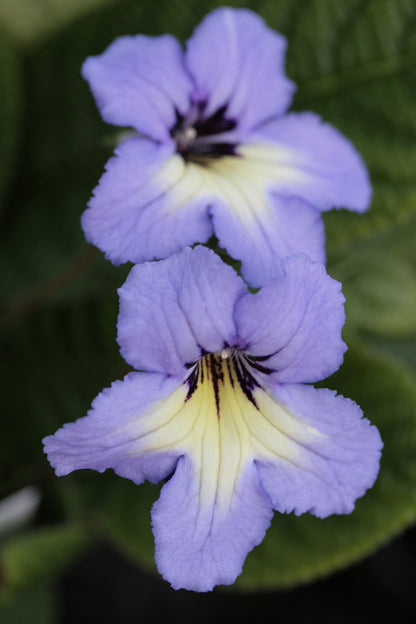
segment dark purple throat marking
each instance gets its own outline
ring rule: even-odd
[[[227,118],[226,106],[221,107],[211,116],[204,118],[203,114],[205,103],[194,104],[186,118],[176,111],[176,122],[170,133],[176,143],[178,152],[187,162],[192,161],[205,165],[207,159],[219,158],[225,155],[236,155],[236,143],[226,135],[236,128],[236,121],[231,119]]]
[[[190,400],[196,390],[209,383],[214,395],[217,417],[220,418],[222,397],[226,391],[237,392],[241,390],[249,402],[258,409],[254,393],[254,389],[261,386],[257,378],[258,373],[269,374],[273,371],[243,352],[236,349],[226,347],[220,352],[214,354],[210,353],[203,353],[201,358],[195,362],[187,365],[191,370],[185,382],[188,386],[186,401]]]

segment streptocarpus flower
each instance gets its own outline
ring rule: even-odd
[[[378,472],[381,442],[378,430],[364,418],[358,405],[328,389],[317,389],[304,383],[322,379],[340,367],[345,347],[340,334],[344,322],[343,299],[339,283],[328,277],[323,266],[299,254],[283,261],[279,277],[255,294],[250,294],[239,276],[206,247],[187,248],[166,260],[134,266],[121,290],[118,339],[123,357],[137,370],[98,394],[88,415],[66,426],[44,440],[45,450],[58,476],[87,467],[101,472],[108,468],[140,485],[146,479],[155,482],[168,478],[152,511],[156,563],[162,575],[175,587],[207,592],[217,584],[231,584],[240,572],[247,553],[262,541],[275,509],[281,512],[311,513],[319,517],[352,512],[355,501],[373,484]]]
[[[86,59],[82,69],[83,77],[88,81],[104,120],[109,123],[134,129],[137,133],[118,146],[83,215],[82,224],[87,240],[99,247],[114,264],[164,258],[195,242],[206,242],[213,232],[231,257],[242,261],[242,274],[249,284],[256,287],[266,284],[279,270],[279,259],[293,253],[305,252],[314,260],[325,262],[325,240],[321,212],[338,206],[361,212],[368,208],[371,194],[366,168],[351,143],[334,128],[310,112],[286,114],[295,86],[284,74],[285,38],[267,27],[259,16],[246,9],[220,8],[209,14],[196,29],[183,51],[177,40],[168,35],[153,37],[143,35],[119,37],[102,55]]]

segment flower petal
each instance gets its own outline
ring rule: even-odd
[[[206,199],[196,195],[202,183],[196,173],[189,172],[182,158],[172,154],[172,146],[159,146],[145,139],[131,138],[119,145],[115,152],[116,156],[107,161],[106,169],[89,203],[89,208],[82,214],[82,226],[87,240],[99,247],[115,265],[128,261],[138,263],[156,258],[166,257],[195,242],[205,242],[212,233],[212,225],[208,215]]]
[[[188,110],[192,84],[184,66],[183,52],[178,41],[169,35],[154,37],[138,35],[118,37],[101,55],[87,58],[82,67],[82,74],[89,84],[104,120],[112,124],[132,127],[146,136],[162,141],[170,141],[170,132],[176,121],[176,110],[185,115]]]
[[[325,238],[323,222],[318,211],[302,200],[279,197],[270,193],[273,184],[299,174],[283,166],[264,169],[262,162],[264,155],[273,152],[276,158],[285,159],[284,150],[265,145],[253,149],[246,144],[238,147],[237,155],[208,160],[205,164],[190,162],[185,165],[182,183],[185,188],[194,190],[187,200],[196,205],[205,206],[212,218],[215,232],[221,245],[233,257],[242,261],[242,273],[247,282],[254,287],[262,286],[280,272],[280,258],[302,251],[316,261],[325,261],[324,242]],[[193,214],[196,210],[187,206],[181,186],[171,181],[169,189],[169,199],[175,207],[181,205],[183,214]]]
[[[241,415],[241,407],[257,411],[239,386],[235,371],[225,358],[208,355],[201,359],[185,383],[162,375],[145,373],[133,373],[100,394],[95,400],[88,416],[62,428],[56,434],[45,439],[45,451],[59,476],[81,467],[102,471],[111,466],[119,475],[140,483],[145,479],[156,481],[169,475],[176,468],[175,474],[163,488],[160,499],[153,508],[153,525],[156,543],[156,560],[161,573],[176,587],[206,591],[218,583],[231,584],[240,572],[247,553],[262,540],[272,517],[271,501],[260,486],[247,429]]]
[[[366,167],[361,157],[350,141],[331,125],[323,122],[318,115],[309,112],[286,115],[267,124],[256,134],[252,135],[253,147],[247,149],[256,149],[256,142],[263,144],[268,141],[274,149],[264,154],[262,166],[265,170],[284,166],[288,174],[286,178],[278,181],[273,187],[277,193],[290,197],[294,196],[302,198],[323,211],[341,207],[360,212],[367,210],[371,200],[371,187]],[[279,149],[285,160],[277,157]]]
[[[159,500],[154,505],[152,511],[152,522],[155,539],[155,560],[160,573],[176,589],[183,588],[200,592],[211,591],[216,584],[232,584],[240,573],[247,553],[262,540],[271,520],[272,512],[270,501],[260,486],[256,469],[253,465],[240,475],[227,506],[221,506],[214,497],[201,496],[200,487],[200,476],[196,467],[188,457],[183,457],[179,460],[174,476],[163,486]]]
[[[286,41],[282,36],[268,28],[260,17],[247,9],[220,8],[210,13],[198,26],[187,44],[186,64],[196,83],[199,100],[207,102],[204,114],[207,118],[225,105],[227,108],[227,117],[237,121],[239,129],[248,131],[272,116],[283,113],[290,103],[295,85],[284,75],[284,61]]]
[[[192,422],[192,433],[183,441],[184,457],[179,460],[175,474],[162,490],[160,500],[153,506],[152,517],[156,548],[155,558],[160,572],[174,587],[205,591],[211,590],[215,584],[231,584],[240,572],[247,553],[262,540],[272,517],[270,500],[260,486],[252,449],[252,443],[245,420],[245,412],[254,412],[254,419],[259,414],[240,381],[238,365],[234,359],[218,355],[207,355],[199,361],[190,378],[190,391],[180,417]]]
[[[282,261],[281,268],[282,274],[255,294],[247,294],[236,305],[235,318],[238,334],[246,346],[248,355],[260,358],[263,365],[273,370],[273,382],[286,383],[313,382],[323,379],[338,369],[341,364],[346,347],[341,338],[341,330],[345,321],[344,300],[341,290],[341,284],[328,276],[322,264],[313,262],[303,254],[290,257]]]
[[[319,212],[308,204],[295,198],[280,198],[256,189],[247,178],[241,177],[239,183],[233,184],[225,179],[221,181],[223,193],[228,200],[227,204],[218,201],[211,204],[211,211],[215,232],[221,247],[225,248],[231,257],[241,260],[241,274],[249,285],[256,288],[263,286],[281,273],[281,259],[296,253],[304,253],[314,260],[324,263],[326,259],[325,252],[325,234],[323,221]]]
[[[257,465],[261,483],[272,499],[274,508],[281,512],[293,512],[297,515],[308,512],[322,518],[332,514],[350,513],[354,508],[356,499],[362,496],[373,484],[378,474],[380,454],[383,445],[376,427],[370,425],[369,420],[362,418],[362,411],[354,402],[326,389],[318,389],[302,385],[274,387],[273,395],[259,390],[254,392],[255,399],[263,416],[269,421],[266,427],[256,429],[257,421],[251,425],[258,441]]]
[[[149,438],[170,419],[174,411],[183,405],[186,389],[181,384],[181,380],[157,374],[141,373],[130,373],[121,381],[114,382],[111,387],[103,390],[93,402],[88,415],[72,423],[67,423],[53,435],[44,438],[44,449],[58,476],[66,475],[74,470],[89,468],[102,472],[110,467],[119,475],[140,484],[146,479],[157,482],[172,472],[178,455],[169,446],[165,453],[162,444],[155,441],[149,453]],[[176,429],[180,430],[179,422]]]
[[[119,289],[120,301],[120,312],[118,324],[118,339],[123,357],[136,369],[182,375],[186,372],[185,365],[198,360],[203,352],[216,352],[228,344],[235,342],[236,333],[233,315],[235,303],[246,291],[244,283],[229,266],[225,265],[215,253],[207,248],[199,246],[192,250],[188,248],[164,261],[134,266],[124,285]]]

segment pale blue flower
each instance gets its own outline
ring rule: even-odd
[[[307,384],[323,379],[340,367],[346,347],[341,338],[344,314],[340,284],[327,276],[323,264],[311,262],[304,254],[283,260],[278,277],[255,294],[248,293],[243,281],[209,249],[200,247],[188,248],[164,261],[134,266],[120,292],[118,339],[124,359],[137,370],[98,394],[88,415],[62,428],[44,440],[46,453],[58,476],[87,467],[102,472],[108,468],[140,485],[146,479],[155,482],[168,478],[152,511],[156,563],[162,575],[175,587],[207,592],[217,584],[233,584],[249,551],[262,541],[275,509],[280,512],[311,513],[319,517],[352,512],[355,502],[375,482],[382,443],[377,429],[366,420],[357,404],[327,389],[317,389]]]
[[[195,30],[184,51],[174,37],[124,36],[116,39],[103,54],[86,59],[82,72],[90,86],[104,120],[109,123],[134,129],[136,133],[118,146],[106,169],[82,218],[82,224],[87,240],[99,247],[114,264],[164,258],[193,243],[207,241],[213,232],[231,257],[242,261],[242,276],[252,286],[262,286],[278,272],[280,258],[296,252],[305,252],[314,260],[325,262],[325,239],[321,212],[338,206],[361,212],[369,207],[371,191],[366,168],[352,144],[337,130],[312,112],[287,114],[295,86],[284,74],[285,38],[267,27],[258,15],[246,9],[220,8],[209,14]]]

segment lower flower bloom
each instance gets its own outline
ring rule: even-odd
[[[156,563],[162,575],[175,587],[207,592],[218,584],[232,584],[241,571],[247,553],[263,539],[275,509],[281,512],[311,513],[319,517],[352,512],[356,500],[375,482],[382,445],[378,430],[365,419],[358,405],[328,389],[318,389],[305,384],[325,378],[340,366],[345,348],[340,336],[345,317],[340,284],[328,277],[323,266],[300,254],[283,260],[279,277],[255,294],[248,293],[243,281],[209,249],[196,246],[161,262],[135,266],[120,291],[118,339],[124,359],[141,372],[133,372],[96,396],[89,415],[65,426],[44,440],[46,454],[59,476],[77,469],[90,468],[101,472],[109,468],[140,485],[145,479],[155,482],[168,478],[152,511]]]

